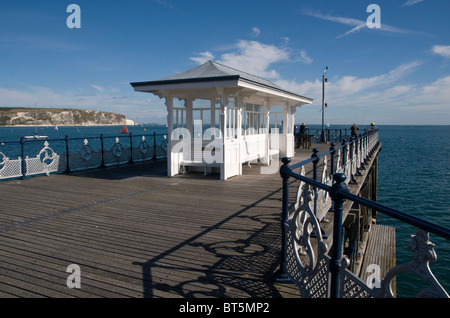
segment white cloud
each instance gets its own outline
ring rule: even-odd
[[[441,56],[446,58],[450,58],[450,45],[445,46],[443,45],[434,45],[431,50],[432,50],[433,53]]]
[[[312,58],[308,56],[307,52],[305,50],[301,50],[299,53],[299,56],[297,60],[305,64],[310,64],[314,61],[313,60]]]
[[[368,30],[384,32],[388,34],[416,34],[419,32],[416,32],[392,26],[382,23],[380,28],[371,29],[367,27],[367,22],[362,20],[352,18],[336,16],[329,15],[325,15],[320,13],[309,10],[304,10],[303,14],[324,20],[334,22],[345,25],[352,26],[352,29],[344,33],[337,36],[336,38],[340,38],[357,32],[363,30]]]
[[[5,32],[0,35],[0,43],[4,43],[7,45],[22,47],[26,49],[31,49],[47,51],[53,50],[60,51],[77,51],[89,49],[84,45],[75,43],[62,38],[60,39],[52,38],[47,35],[24,34],[8,33]]]
[[[104,92],[105,89],[102,87],[101,86],[92,84],[91,86],[90,84],[91,87],[99,91],[100,92]]]
[[[420,91],[420,99],[416,100],[414,104],[418,104],[429,105],[435,109],[437,108],[450,110],[450,105],[448,101],[450,100],[450,76],[446,76],[435,81],[422,87]]]
[[[414,89],[414,85],[397,85],[384,91],[384,94],[386,98],[394,98],[403,96],[406,94],[410,94],[412,93]]]
[[[359,92],[372,89],[381,86],[391,85],[406,75],[422,63],[418,61],[414,61],[414,62],[403,64],[399,66],[387,73],[365,78],[360,78],[353,76],[345,76],[336,81],[336,85],[331,84],[331,89],[334,89],[347,96],[349,96]]]
[[[414,83],[407,83],[408,76],[423,64],[419,60],[402,64],[386,72],[364,77],[346,74],[330,78],[326,86],[326,101],[329,106],[326,111],[333,115],[333,122],[344,122],[350,118],[355,121],[360,120],[375,120],[381,124],[388,116],[393,120],[389,123],[402,123],[408,110],[415,112],[424,109],[446,112],[446,104],[450,97],[450,77],[435,83],[422,85]],[[322,78],[300,82],[283,78],[275,67],[277,63],[290,63],[294,62],[311,63],[311,59],[304,50],[294,50],[288,47],[288,39],[278,46],[252,41],[240,40],[232,50],[218,57],[218,62],[265,78],[272,79],[276,84],[285,89],[314,99],[312,107],[302,107],[298,119],[317,123],[319,116],[317,105],[321,105],[322,95]],[[212,57],[214,53],[208,52],[202,56]],[[434,120],[441,120],[442,116],[434,115]],[[307,119],[308,113],[313,120]],[[417,118],[422,118],[422,116],[416,114]]]
[[[375,75],[370,77],[359,77],[351,75],[346,75],[329,80],[326,85],[327,97],[334,102],[344,105],[349,103],[355,96],[359,97],[375,90],[382,91],[385,89],[389,89],[389,96],[397,95],[405,91],[410,86],[404,85],[391,86],[421,65],[421,61],[414,61],[410,63],[403,64],[384,74]],[[322,88],[322,81],[318,79],[314,81],[305,81],[301,83],[281,79],[276,81],[276,84],[288,90],[313,98],[316,102],[321,100]]]
[[[275,70],[271,68],[273,64],[281,62],[299,62],[307,64],[312,63],[313,59],[309,57],[306,51],[302,50],[298,51],[298,52],[291,49],[287,46],[285,40],[284,44],[279,46],[266,44],[256,41],[241,40],[236,43],[231,52],[225,53],[220,56],[217,61],[228,66],[250,73],[254,75],[270,79],[280,79],[280,74]],[[200,64],[205,62],[214,58],[214,54],[208,51],[197,53],[198,57],[191,57],[190,59]]]
[[[103,91],[99,91],[95,86],[100,87],[96,85],[90,85],[96,90],[88,89],[82,92],[66,91],[55,91],[46,87],[31,87],[23,89],[0,87],[0,107],[34,107],[35,104],[38,107],[73,108],[99,110],[120,113],[137,122],[161,121],[165,121],[167,113],[166,107],[159,99],[152,95],[148,94],[137,94],[129,90],[127,85],[125,93],[117,87],[105,88],[101,87]]]
[[[328,105],[327,112],[332,115],[333,121],[344,121],[349,118],[353,118],[359,122],[375,121],[381,124],[447,124],[450,117],[450,76],[445,76],[429,83],[416,83],[396,84],[406,81],[406,74],[415,68],[415,63],[402,65],[387,73],[365,78],[358,78],[354,76],[345,76],[328,83],[326,89],[326,101]],[[315,93],[312,97],[316,97],[314,104],[321,105],[321,83],[316,81]],[[352,91],[349,87],[356,84],[359,89]],[[303,84],[297,87],[308,87]],[[351,90],[352,94],[348,94]]]
[[[257,36],[259,36],[261,32],[261,30],[257,27],[253,27],[252,30],[252,35]]]
[[[205,51],[205,52],[196,53],[200,56],[195,57],[191,57],[190,59],[199,64],[202,64],[210,60],[212,60],[214,59],[214,55],[210,52],[209,51]]]
[[[283,61],[289,61],[290,54],[286,48],[269,45],[254,41],[241,40],[236,44],[237,52],[226,53],[221,56],[219,62],[231,67],[259,76],[272,79],[281,77],[275,70],[270,69],[271,64]]]
[[[422,63],[418,60],[413,62],[400,65],[387,72],[366,77],[360,77],[352,75],[344,75],[330,78],[326,85],[325,101],[328,105],[325,111],[326,121],[336,124],[356,121],[361,123],[374,121],[380,124],[446,124],[450,115],[450,76],[446,76],[435,81],[422,84],[408,81],[410,73],[417,70]],[[300,108],[295,120],[305,121],[311,123],[319,123],[321,116],[322,88],[322,80],[319,78],[312,81],[308,80],[302,82],[280,79],[275,83],[286,89],[314,99],[312,106]]]
[[[297,93],[304,96],[312,98],[316,101],[321,97],[322,86],[321,80],[316,79],[315,81],[309,81],[307,80],[301,83],[291,80],[287,80],[281,79],[274,82],[279,86],[286,90]]]
[[[411,6],[424,1],[425,0],[409,0],[405,2],[402,6]]]
[[[174,5],[169,1],[165,0],[155,0],[158,4],[169,9],[174,9]]]
[[[366,27],[366,21],[364,21],[352,18],[335,16],[329,15],[325,15],[318,12],[311,11],[306,9],[303,13],[306,15],[310,16],[324,20],[338,23],[350,26],[354,27],[353,28],[343,34],[342,34],[336,37],[338,38],[354,33]]]

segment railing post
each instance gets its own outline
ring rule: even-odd
[[[319,160],[318,155],[319,150],[318,148],[314,148],[313,151],[311,158],[314,158],[313,165],[313,180],[318,181],[318,175],[317,177],[318,168],[318,164]],[[317,187],[313,187],[314,189],[314,214],[317,218],[317,206],[318,192]]]
[[[129,135],[130,141],[129,139],[130,149],[130,157],[129,164],[133,164],[134,160],[133,162],[133,145],[132,138],[132,134],[131,131]]]
[[[340,194],[344,192],[349,192],[347,185],[345,183],[346,176],[342,173],[338,173],[333,176],[335,182],[332,186],[330,194],[334,204],[334,217],[333,234],[332,257],[330,261],[330,271],[331,275],[330,296],[332,298],[340,298],[340,275],[342,263],[342,239],[343,207],[343,203],[345,200]]]
[[[104,168],[105,166],[104,149],[104,135],[102,134],[100,135],[101,143],[101,166],[99,167]]]
[[[347,150],[348,152],[346,140],[345,138],[342,143],[342,144],[344,147],[342,149],[342,161],[343,171],[346,172],[347,172]]]
[[[22,173],[22,178],[23,180],[27,180],[28,178],[26,172],[27,167],[26,166],[25,149],[24,151],[25,142],[25,138],[23,137],[22,136],[20,140],[21,144],[21,153],[22,159],[21,163]]]
[[[356,179],[354,178],[354,174],[353,167],[354,169],[354,164],[355,146],[356,139],[352,138],[351,142],[350,143],[350,171],[349,175],[350,177],[349,184],[357,184]]]
[[[365,166],[367,162],[366,161],[366,154],[365,156],[366,148],[366,140],[367,132],[365,132],[362,134],[361,145],[361,170],[365,170]]]
[[[157,149],[156,142],[156,133],[154,130],[153,135],[153,158],[151,159],[156,160],[157,158],[156,153]]]
[[[285,225],[288,221],[289,217],[289,179],[290,177],[289,172],[293,171],[289,165],[291,159],[285,156],[282,160],[283,164],[280,168],[280,174],[282,178],[283,195],[282,196],[282,216],[281,229],[282,239],[281,244],[280,267],[275,274],[275,281],[279,283],[290,283],[291,281],[285,270],[286,261],[285,257],[286,249],[286,240]]]
[[[330,171],[331,176],[334,176],[336,168],[335,163],[335,154],[336,152],[335,147],[335,143],[331,143],[330,151],[332,151],[330,155],[331,157],[331,163],[330,167],[331,173]],[[328,211],[331,212],[335,211],[334,210],[334,204],[332,200],[331,205],[331,206]]]
[[[361,158],[362,152],[361,143],[362,145],[362,136],[360,133],[355,141],[356,143],[355,149],[356,157],[356,163],[355,165],[356,171],[354,175],[356,176],[360,176],[362,175],[360,171],[361,170],[363,170]]]
[[[368,148],[367,141],[367,137],[368,133],[364,131],[361,144],[361,154],[362,158],[361,163],[361,170],[365,170],[364,164],[365,165],[367,165],[367,146]]]
[[[334,175],[335,171],[335,144],[333,141],[330,146],[330,151],[332,151],[330,155],[331,159],[331,163],[330,168],[331,172],[329,173],[332,175]]]
[[[70,167],[70,163],[69,148],[69,138],[67,134],[65,137],[66,154],[66,168],[65,173],[71,173]]]

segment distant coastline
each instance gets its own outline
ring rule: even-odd
[[[19,128],[28,127],[37,127],[41,128],[54,127],[88,127],[93,126],[91,127],[100,126],[121,126],[128,125],[132,126],[137,124],[91,124],[63,125],[64,124],[58,125],[47,125],[43,124],[41,125],[0,125],[0,127],[15,128],[15,127]]]
[[[15,107],[0,107],[0,126],[7,127],[23,127],[34,126],[38,127],[55,126],[95,126],[118,125],[135,125],[134,121],[126,119],[126,115],[110,112],[91,110],[64,108],[37,108]]]

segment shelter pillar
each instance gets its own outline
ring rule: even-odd
[[[167,116],[168,134],[167,155],[167,172],[168,176],[173,176],[177,174],[178,174],[178,166],[176,160],[174,165],[174,161],[172,157],[172,151],[174,144],[173,139],[172,141],[173,125],[173,98],[171,95],[167,95],[163,97],[165,98],[165,104],[167,108],[168,113]]]
[[[294,117],[293,113],[295,113],[295,106],[291,106],[287,102],[282,105],[283,107],[283,117],[282,132],[280,135],[279,143],[280,157],[293,157],[294,155],[295,136],[294,135]]]

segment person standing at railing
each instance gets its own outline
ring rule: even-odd
[[[300,134],[306,134],[306,126],[304,122],[303,122],[300,127],[299,135]]]
[[[305,148],[304,142],[305,138],[305,136],[307,133],[307,129],[305,124],[304,121],[301,125],[299,130],[297,134],[296,132],[295,138],[296,142],[296,147],[299,148]]]
[[[359,126],[358,128],[357,125],[354,123],[351,128],[351,137],[352,139],[357,137],[357,133],[358,135],[357,131],[359,130]]]

